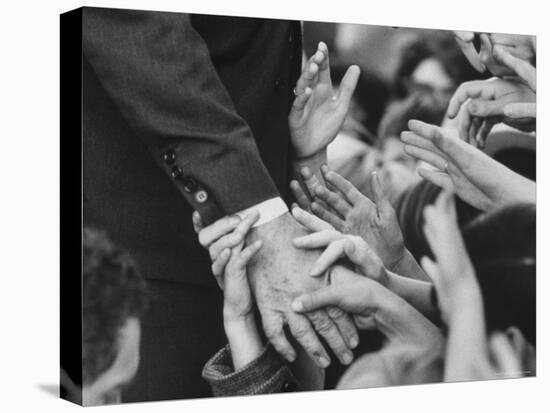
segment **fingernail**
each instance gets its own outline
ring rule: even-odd
[[[320,365],[322,368],[326,368],[330,365],[330,361],[326,358],[322,356],[319,356],[318,360]]]
[[[358,346],[359,342],[358,338],[356,337],[352,337],[350,340],[350,344],[351,348],[356,348]]]
[[[353,355],[350,353],[345,353],[342,358],[343,362],[347,365],[351,363],[353,359]]]
[[[299,312],[303,311],[303,303],[299,300],[294,300],[291,305],[292,309],[295,311]]]
[[[293,353],[288,353],[286,356],[287,361],[292,362],[294,362],[296,357],[297,356]]]
[[[315,267],[311,269],[309,273],[311,277],[312,275],[313,277],[319,275],[319,271],[320,272],[318,268],[316,267]]]

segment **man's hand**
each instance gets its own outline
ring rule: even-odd
[[[317,290],[326,284],[323,279],[309,277],[308,272],[318,256],[320,252],[299,250],[292,245],[292,239],[305,234],[305,230],[288,213],[266,224],[254,228],[249,237],[249,242],[263,240],[263,246],[249,266],[248,276],[262,320],[266,336],[277,351],[290,361],[294,360],[296,354],[286,337],[283,328],[288,325],[290,332],[319,366],[325,369],[330,363],[330,359],[315,332],[316,331],[324,338],[343,364],[349,364],[353,358],[352,350],[358,343],[358,335],[352,320],[344,311],[331,307],[302,314],[295,313],[291,308],[291,301],[301,294]]]
[[[342,80],[338,91],[334,91],[330,75],[328,50],[325,44],[321,42],[316,53],[306,64],[303,72],[297,83],[295,100],[289,116],[289,124],[291,135],[291,139],[297,158],[308,158],[315,155],[322,150],[335,138],[341,127],[347,114],[352,96],[358,81],[360,71],[358,66],[350,66]]]

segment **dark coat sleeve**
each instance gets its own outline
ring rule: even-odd
[[[235,372],[232,362],[230,349],[228,345],[217,353],[205,364],[202,375],[211,387],[214,396],[227,396],[248,395],[265,394],[294,391],[298,389],[298,384],[292,373],[279,354],[275,351],[271,345],[267,345],[261,355],[250,363]]]
[[[261,159],[249,126],[236,112],[231,99],[219,78],[211,61],[208,49],[203,40],[193,28],[187,14],[106,9],[85,8],[83,12],[83,52],[104,88],[128,123],[149,148],[156,161],[174,182],[188,202],[199,211],[206,224],[222,216],[241,210],[272,197],[278,196],[278,192]]]

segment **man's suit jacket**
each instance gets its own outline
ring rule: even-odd
[[[198,243],[192,227],[191,214],[195,208],[207,223],[275,196],[287,197],[290,144],[287,118],[293,98],[292,89],[299,75],[301,63],[301,35],[299,22],[172,13],[90,8],[83,8],[83,159],[84,223],[106,229],[115,241],[129,249],[139,263],[146,278],[214,285],[209,272],[210,260]]]

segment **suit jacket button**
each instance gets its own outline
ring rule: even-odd
[[[171,170],[171,175],[173,179],[178,179],[182,176],[183,172],[181,168],[178,166],[173,166]]]
[[[197,183],[193,178],[187,177],[182,179],[183,187],[186,192],[190,193],[195,192],[195,191],[197,188]]]
[[[163,157],[164,160],[167,165],[171,165],[175,162],[176,156],[175,152],[172,150],[170,150],[166,152]]]
[[[208,195],[206,191],[204,190],[200,190],[196,192],[195,196],[195,200],[199,203],[203,203],[207,201],[208,199]]]
[[[282,81],[281,77],[278,77],[275,81],[275,85],[277,88],[281,86],[282,82]]]

